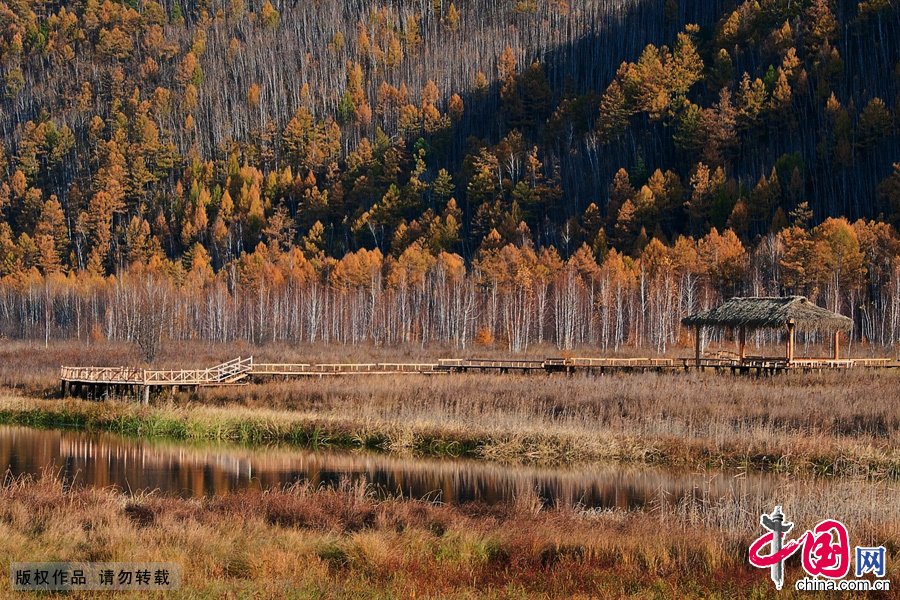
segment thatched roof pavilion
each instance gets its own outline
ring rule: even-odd
[[[744,363],[746,331],[760,329],[786,329],[788,333],[786,358],[789,365],[794,359],[794,330],[830,333],[834,334],[834,361],[839,359],[839,332],[850,331],[854,324],[850,318],[817,306],[802,296],[789,296],[787,297],[733,297],[718,307],[692,315],[681,320],[683,325],[696,328],[696,345],[695,352],[698,365],[700,360],[700,327],[713,327],[735,329],[739,330],[739,350],[740,362]]]

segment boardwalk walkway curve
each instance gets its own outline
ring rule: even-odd
[[[791,370],[807,371],[829,369],[900,367],[888,359],[796,359],[789,363],[783,359],[756,357],[745,357],[742,361],[729,357],[713,356],[697,360],[693,358],[590,358],[586,357],[548,358],[541,360],[479,359],[440,359],[434,363],[347,363],[325,364],[299,363],[254,363],[252,357],[239,357],[205,369],[160,370],[129,367],[60,367],[61,389],[63,396],[70,394],[97,399],[115,395],[141,395],[144,402],[148,402],[151,389],[168,388],[174,392],[181,387],[191,388],[242,385],[254,380],[276,377],[282,378],[369,375],[423,374],[428,375],[475,372],[566,373],[586,372],[601,374],[638,372],[711,371],[738,374],[773,375]]]

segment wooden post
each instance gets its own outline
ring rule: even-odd
[[[700,333],[700,325],[695,326],[695,363],[698,368],[700,365],[701,340]]]
[[[746,327],[742,325],[739,331],[739,364],[743,365],[745,361],[746,339]]]
[[[142,391],[142,404],[147,405],[149,404],[150,390],[150,386],[148,385],[144,385]]]
[[[840,330],[835,330],[833,338],[833,358],[835,361],[839,360],[839,354],[840,334]]]
[[[794,334],[795,324],[792,319],[787,326],[788,330],[787,343],[787,361],[789,367],[794,359]]]

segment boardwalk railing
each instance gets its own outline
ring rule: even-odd
[[[244,358],[239,358],[205,369],[173,370],[146,370],[144,383],[151,385],[219,385],[233,383],[245,377],[252,368],[252,357]]]
[[[282,363],[255,364],[250,371],[250,375],[327,375],[377,373],[427,373],[434,372],[436,365],[432,363],[365,363],[357,364],[347,363],[325,364],[314,364],[300,363],[296,364]]]
[[[505,360],[483,359],[439,359],[438,366],[443,368],[462,369],[499,369],[503,370],[510,369],[535,370],[544,369],[544,361],[540,360]]]
[[[148,387],[155,386],[218,386],[244,383],[249,376],[321,376],[367,374],[443,374],[473,370],[504,373],[514,370],[526,372],[562,372],[615,370],[624,372],[645,371],[666,371],[680,369],[729,369],[733,372],[780,372],[792,369],[824,369],[877,368],[893,366],[889,359],[795,359],[789,365],[784,358],[745,357],[743,362],[724,353],[700,358],[699,362],[694,358],[673,359],[640,357],[634,358],[600,358],[566,357],[535,360],[471,359],[439,359],[437,363],[343,363],[321,364],[295,363],[268,363],[254,364],[252,357],[238,358],[204,369],[160,370],[140,369],[128,367],[61,367],[60,376],[64,391],[67,384],[98,386],[132,385]]]
[[[214,382],[221,383],[226,383],[243,378],[253,369],[253,360],[252,356],[245,359],[239,357],[211,368],[207,370],[212,377]]]
[[[891,359],[887,358],[866,358],[864,359],[852,359],[854,363],[854,366],[871,367],[884,367],[891,363]]]
[[[303,363],[267,363],[265,364],[255,364],[250,371],[250,375],[289,375],[300,374],[306,372],[311,364]]]
[[[145,376],[145,370],[128,367],[71,367],[63,366],[61,368],[60,379],[64,381],[72,381],[90,383],[143,384]]]
[[[561,366],[570,367],[670,367],[674,365],[674,359],[640,357],[642,358],[566,358],[548,359],[544,361],[546,365],[557,367]]]
[[[108,384],[113,385],[153,385],[162,386],[185,385],[223,385],[239,381],[247,376],[253,366],[253,357],[239,358],[205,369],[159,370],[138,369],[129,367],[61,367],[60,378],[64,382]]]
[[[378,363],[378,365],[382,371],[388,372],[409,373],[421,373],[434,372],[436,365],[433,363]]]

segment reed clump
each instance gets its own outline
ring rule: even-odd
[[[271,597],[289,594],[327,598],[435,597],[548,598],[704,597],[761,598],[776,596],[767,571],[750,567],[745,557],[749,543],[759,535],[757,508],[736,497],[705,506],[687,505],[647,513],[616,510],[588,511],[558,507],[547,508],[523,498],[511,505],[440,505],[414,500],[376,497],[366,486],[343,484],[328,489],[302,485],[266,491],[245,491],[225,496],[185,499],[149,494],[127,496],[113,490],[67,487],[51,475],[40,478],[8,478],[0,487],[0,561],[94,560],[113,561],[138,560],[180,562],[184,572],[182,597],[217,598],[225,595]],[[833,486],[820,491],[806,490],[786,508],[800,527],[808,527],[826,516],[844,519],[858,543],[878,540],[889,548],[887,577],[897,578],[897,512],[876,491],[850,505]],[[802,572],[798,564],[788,563],[788,584]],[[8,593],[9,579],[0,577],[0,593]],[[795,597],[789,586],[778,597]]]

